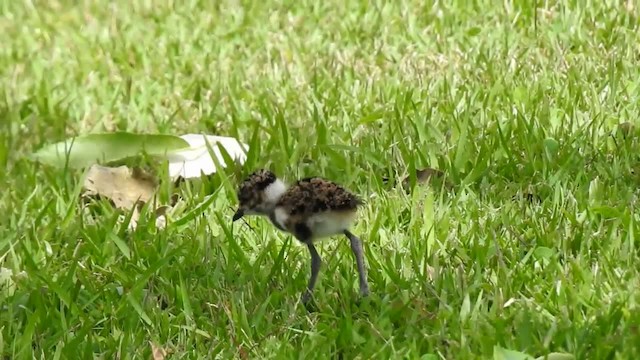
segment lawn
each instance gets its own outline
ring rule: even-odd
[[[572,354],[577,359],[631,359],[640,357],[640,217],[638,213],[640,142],[636,128],[640,111],[640,52],[639,11],[633,1],[561,1],[515,2],[325,1],[143,1],[19,1],[0,1],[0,164],[5,170],[0,173],[0,353],[5,359],[64,358],[149,359],[155,346],[172,358],[309,359],[456,359],[499,358],[508,349],[537,357],[556,352]],[[233,136],[252,146],[246,164],[201,181],[188,182],[178,189],[187,209],[194,209],[213,193],[213,202],[201,213],[157,231],[150,224],[130,233],[107,202],[93,222],[87,220],[79,199],[82,170],[47,167],[26,157],[36,149],[73,135],[115,130],[169,134],[202,133]],[[359,298],[355,263],[346,238],[327,239],[317,247],[324,260],[316,292],[317,311],[309,312],[298,301],[309,274],[308,250],[261,218],[231,224],[239,177],[259,168],[270,168],[288,181],[317,174],[341,183],[367,201],[352,232],[363,238],[372,296]],[[423,167],[443,170],[451,187],[423,184],[406,190],[392,186]]]

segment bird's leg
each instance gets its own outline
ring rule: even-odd
[[[311,257],[311,272],[309,280],[307,289],[301,298],[302,302],[306,304],[310,299],[312,295],[316,282],[322,262],[321,258],[312,242],[310,241],[306,243],[310,253]]]
[[[358,270],[359,280],[359,284],[360,292],[363,297],[369,295],[369,288],[367,278],[367,272],[364,261],[364,257],[362,243],[360,239],[349,231],[345,229],[344,233],[350,241],[352,251],[355,257]]]

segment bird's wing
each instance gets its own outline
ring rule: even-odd
[[[317,177],[300,179],[287,190],[280,199],[277,206],[287,209],[290,215],[304,217],[328,211],[343,211],[354,210],[363,203],[358,197],[341,186],[329,180]]]

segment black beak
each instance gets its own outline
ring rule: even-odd
[[[238,209],[233,216],[232,221],[234,222],[238,220],[244,216],[244,211],[242,209]]]

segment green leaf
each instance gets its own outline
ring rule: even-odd
[[[131,252],[129,247],[128,246],[119,236],[114,233],[109,233],[108,236],[110,240],[114,242],[114,243],[119,249],[125,257],[129,260],[131,259]]]
[[[466,33],[468,34],[466,35],[472,37],[478,35],[481,31],[482,30],[478,27],[473,27],[469,29],[468,29]]]
[[[130,304],[138,314],[140,318],[141,319],[148,325],[152,325],[152,322],[150,318],[144,310],[139,302],[134,298],[132,293],[127,293],[126,297]]]
[[[434,354],[425,354],[419,359],[422,360],[436,360],[439,358]]]
[[[526,88],[521,86],[519,86],[514,89],[513,93],[513,97],[515,101],[521,104],[525,103],[525,102],[528,98],[529,93],[529,89]]]
[[[183,280],[182,274],[179,274],[179,278],[180,294],[182,302],[183,308],[186,318],[188,324],[194,326],[193,317],[193,312],[188,293],[188,290]]]
[[[212,194],[207,196],[204,200],[183,216],[180,218],[175,220],[173,223],[174,226],[182,226],[187,224],[200,215],[216,200],[216,194],[223,188],[219,188]]]
[[[609,206],[604,205],[602,206],[596,206],[591,208],[591,210],[594,214],[599,215],[606,219],[612,219],[619,218],[623,215],[616,208]]]
[[[534,358],[528,354],[516,351],[503,348],[499,346],[494,346],[494,352],[493,356],[494,360],[534,360]]]
[[[545,139],[544,138],[543,144],[545,149],[550,156],[556,155],[558,151],[559,147],[559,145],[558,141],[553,138],[549,137]]]
[[[535,256],[539,259],[549,259],[554,255],[554,251],[550,248],[541,246],[536,248],[534,252]]]
[[[466,294],[463,301],[460,312],[460,318],[462,321],[466,320],[471,310],[471,306],[469,294]]]
[[[572,360],[576,358],[572,355],[567,353],[563,353],[553,352],[539,357],[535,359],[538,360]]]
[[[99,162],[108,162],[136,156],[144,152],[152,156],[161,156],[171,151],[188,148],[190,144],[178,136],[161,134],[139,134],[124,132],[117,132],[113,133],[100,133],[84,135],[46,146],[31,155],[32,159],[49,165],[63,167],[67,164],[72,168],[81,168]]]
[[[372,123],[383,118],[385,114],[383,110],[377,110],[359,119],[359,124],[362,125]]]

